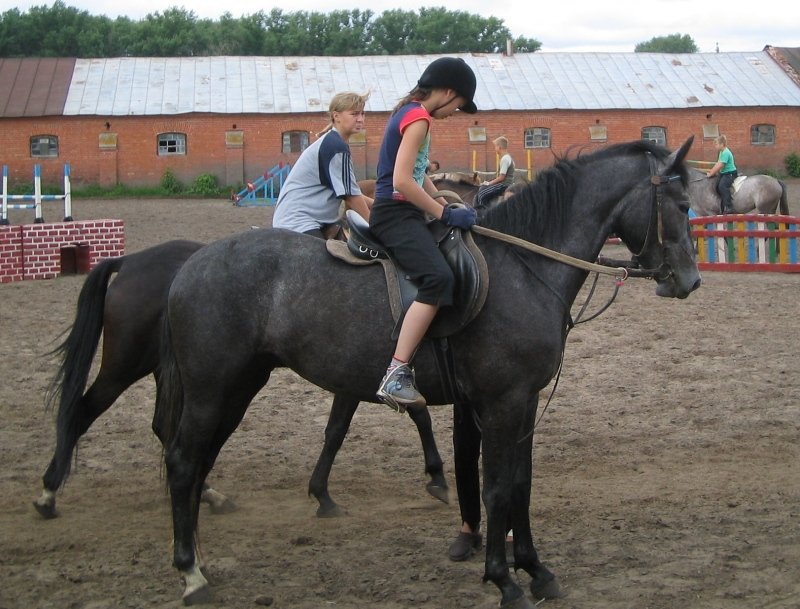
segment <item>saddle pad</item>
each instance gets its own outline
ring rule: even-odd
[[[397,323],[402,315],[402,306],[399,283],[395,272],[394,265],[387,259],[380,259],[378,258],[366,260],[355,256],[349,249],[346,242],[337,240],[326,240],[326,246],[327,250],[330,255],[348,264],[359,266],[364,266],[379,263],[383,268],[386,280],[390,306],[393,319]]]
[[[739,177],[735,178],[732,184],[733,192],[737,192],[747,178],[747,176],[737,176]]]

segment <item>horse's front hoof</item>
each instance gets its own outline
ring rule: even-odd
[[[526,598],[524,594],[518,598],[514,600],[504,603],[500,604],[501,609],[535,609],[534,605]]]
[[[316,512],[316,516],[320,518],[334,518],[346,516],[348,512],[332,501],[328,502],[321,502]]]
[[[205,585],[190,592],[186,591],[183,596],[183,604],[188,606],[197,605],[209,604],[213,602],[213,594],[209,586]]]
[[[53,519],[59,516],[57,509],[56,511],[55,502],[45,501],[41,499],[33,501],[33,505],[41,517],[45,519]]]
[[[238,509],[238,506],[230,499],[221,493],[209,487],[205,487],[201,494],[201,502],[208,503],[211,513],[216,515],[232,513]]]
[[[534,598],[538,600],[546,599],[551,600],[565,597],[566,595],[561,589],[555,575],[544,567],[541,567],[542,573],[537,573],[537,576],[532,579],[530,585],[530,590]]]
[[[209,504],[209,509],[212,514],[217,515],[229,514],[237,511],[238,507],[236,503],[229,498],[225,498],[223,501]]]
[[[443,486],[440,484],[435,483],[431,481],[426,486],[426,490],[430,495],[446,504],[449,504],[449,490],[447,486]]]

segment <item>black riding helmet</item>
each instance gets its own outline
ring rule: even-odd
[[[478,111],[473,99],[476,89],[476,78],[474,72],[462,58],[444,57],[436,60],[429,64],[418,81],[417,86],[428,89],[439,88],[452,89],[468,101],[458,109],[463,112],[473,114]]]

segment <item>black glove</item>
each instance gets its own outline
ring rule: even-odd
[[[468,230],[476,223],[477,213],[473,208],[463,207],[446,207],[442,215],[441,219],[446,225],[463,229]]]

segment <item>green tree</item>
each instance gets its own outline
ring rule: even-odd
[[[51,7],[45,5],[31,8],[25,13],[12,9],[0,14],[0,57],[50,56],[55,57],[106,57],[139,56],[172,57],[222,55],[267,55],[334,56],[420,54],[471,52],[503,52],[512,35],[501,19],[486,18],[461,11],[449,11],[442,7],[424,8],[414,11],[392,10],[376,15],[370,10],[338,10],[328,13],[298,11],[289,13],[276,9],[235,18],[227,11],[217,20],[199,20],[193,12],[173,6],[160,13],[152,13],[137,22],[123,16],[114,20],[66,6],[62,0],[56,0]],[[538,40],[519,37],[513,42],[517,52],[532,52],[541,49]]]
[[[636,44],[634,51],[638,53],[652,52],[653,53],[695,53],[699,51],[698,47],[692,38],[689,35],[676,33],[668,36],[655,37],[648,41]]]
[[[5,57],[17,57],[26,56],[24,49],[24,39],[26,35],[23,24],[23,17],[19,10],[15,8],[5,12],[0,15],[0,56]]]
[[[410,51],[406,50],[418,24],[418,18],[417,13],[397,9],[385,11],[372,22],[371,33],[367,48],[368,53],[374,55],[399,55]]]
[[[126,54],[136,56],[173,57],[202,56],[207,55],[210,47],[207,28],[202,27],[206,22],[199,22],[194,12],[180,8],[172,7],[167,9],[162,13],[157,12],[149,14],[141,21],[137,22],[134,28],[135,35],[130,42],[130,47]]]

